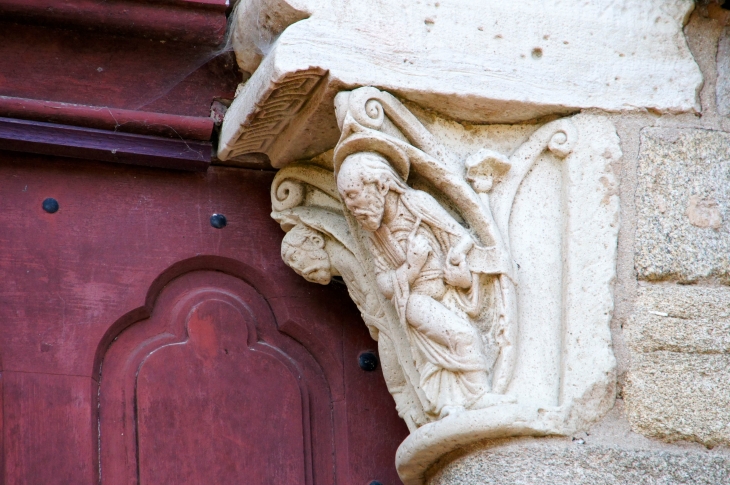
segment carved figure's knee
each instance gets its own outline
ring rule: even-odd
[[[448,322],[456,316],[450,310],[434,299],[426,295],[412,294],[409,299],[406,309],[406,316],[410,324],[418,328],[423,327],[427,327],[440,328],[448,324]]]

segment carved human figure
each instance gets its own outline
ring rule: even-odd
[[[324,285],[329,284],[333,276],[341,276],[346,284],[351,297],[361,311],[364,319],[374,339],[378,341],[378,333],[383,329],[384,315],[376,296],[367,290],[361,283],[364,279],[360,265],[350,251],[337,241],[303,224],[297,224],[286,234],[282,242],[281,249],[282,260],[298,274],[308,281]]]
[[[384,157],[374,152],[360,152],[349,156],[342,163],[337,178],[338,191],[349,211],[368,233],[380,291],[393,302],[411,343],[420,377],[420,386],[429,401],[427,412],[440,417],[468,408],[474,409],[494,404],[495,395],[489,393],[488,367],[478,331],[471,323],[441,302],[450,287],[464,297],[459,299],[465,312],[479,290],[479,277],[470,270],[465,256],[475,244],[471,235],[429,194],[407,186]]]
[[[379,354],[384,376],[390,393],[394,398],[399,415],[404,419],[412,431],[424,423],[411,406],[415,397],[411,396],[398,360],[394,344],[387,325],[388,321],[376,297],[359,283],[365,280],[362,268],[350,251],[337,241],[303,224],[296,224],[284,237],[281,248],[282,260],[297,273],[308,281],[325,285],[330,283],[332,276],[342,276],[351,297],[358,307],[373,339],[378,341]]]
[[[555,120],[538,128],[508,156],[485,147],[470,154],[450,152],[396,97],[371,86],[336,94],[335,110],[341,137],[332,152],[312,160],[293,163],[278,172],[271,187],[272,216],[287,233],[281,250],[285,262],[308,280],[325,285],[339,273],[378,344],[384,377],[398,410],[413,434],[400,446],[397,461],[404,483],[418,483],[439,455],[483,439],[526,434],[571,434],[588,426],[609,409],[614,400],[615,362],[610,347],[610,282],[614,275],[617,201],[606,197],[605,179],[612,180],[610,166],[620,155],[618,138],[608,119],[591,115]],[[553,169],[560,159],[560,187],[544,187],[537,178],[523,183],[534,167]],[[523,217],[510,221],[515,206],[523,216],[555,196],[548,219],[537,226]],[[544,233],[562,243],[557,246],[531,244]],[[559,298],[545,298],[544,288],[560,289]],[[521,139],[525,132],[520,128],[504,139]],[[556,256],[563,264],[553,268]]]
[[[329,284],[333,275],[329,256],[325,249],[325,239],[320,233],[298,223],[284,236],[281,246],[281,259],[298,274],[308,281],[324,285]]]

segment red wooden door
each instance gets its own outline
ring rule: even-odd
[[[310,285],[282,263],[279,253],[282,230],[268,217],[271,172],[212,167],[207,173],[187,173],[0,153],[0,242],[4,249],[0,264],[0,354],[2,358],[2,427],[4,484],[253,484],[365,485],[374,479],[386,485],[399,483],[394,466],[395,449],[408,432],[396,413],[380,371],[364,372],[358,365],[358,353],[376,348],[343,285]],[[208,219],[214,212],[226,214],[229,224],[222,229],[213,228]],[[51,215],[42,209],[42,200],[54,196],[61,208]]]

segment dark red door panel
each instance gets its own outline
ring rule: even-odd
[[[335,451],[328,386],[316,362],[304,351],[288,355],[286,348],[302,347],[278,331],[269,309],[261,297],[243,281],[219,272],[197,271],[180,276],[165,288],[155,305],[152,316],[125,329],[113,342],[103,358],[100,393],[102,484],[214,483],[293,484],[332,483]]]

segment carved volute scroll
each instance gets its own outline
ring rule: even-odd
[[[412,433],[400,447],[396,463],[404,483],[419,483],[425,470],[443,454],[459,446],[482,439],[502,436],[565,434],[585,426],[608,410],[614,390],[614,363],[608,330],[617,228],[617,203],[609,164],[620,156],[615,130],[606,119],[588,115],[560,119],[540,126],[510,154],[483,147],[465,158],[450,151],[395,96],[368,86],[336,95],[335,108],[341,133],[330,165],[301,162],[279,170],[271,188],[273,216],[287,233],[282,244],[282,259],[308,281],[327,285],[333,276],[341,276],[378,345],[388,388]],[[538,310],[544,298],[544,313]]]

